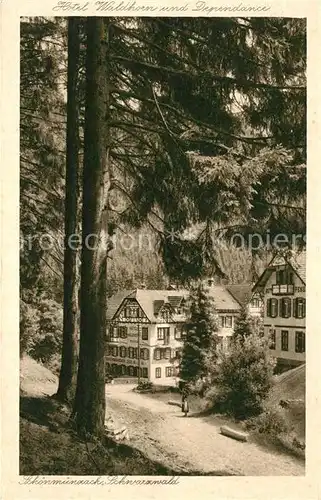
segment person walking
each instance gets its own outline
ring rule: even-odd
[[[189,412],[189,405],[186,392],[185,395],[183,392],[182,401],[182,411],[183,413],[186,418]]]

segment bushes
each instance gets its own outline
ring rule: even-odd
[[[28,354],[36,360],[40,361],[57,373],[60,363],[59,364],[62,339],[63,317],[62,306],[53,300],[42,295],[32,302],[20,301],[20,351],[21,355]]]
[[[228,353],[220,352],[217,364],[212,368],[211,379],[211,386],[206,392],[205,396],[210,402],[213,408],[220,412],[226,413],[240,420],[259,415],[263,410],[264,402],[273,384],[273,370],[276,362],[270,357],[268,348],[266,344],[266,340],[254,334],[250,334],[244,339],[237,338],[231,343],[231,347]]]
[[[246,428],[254,430],[261,434],[267,434],[273,437],[277,437],[281,434],[286,433],[290,430],[285,417],[284,413],[280,407],[265,407],[263,411],[259,416],[249,419],[246,423]]]
[[[145,381],[141,382],[137,385],[136,390],[139,391],[146,392],[153,391],[154,387],[153,383],[148,381]]]

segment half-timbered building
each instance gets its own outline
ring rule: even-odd
[[[306,328],[305,320],[306,314],[306,252],[301,252],[300,254],[276,255],[265,270],[254,287],[254,292],[259,293],[264,300],[264,328],[265,336],[269,338],[271,351],[278,360],[279,368],[295,366],[305,362],[305,350]]]
[[[107,315],[108,325],[106,341],[106,367],[108,372],[114,376],[139,377],[160,385],[177,385],[179,378],[179,372],[178,367],[184,339],[183,327],[185,320],[184,307],[188,294],[188,290],[155,290],[137,289],[119,292],[108,300]],[[209,293],[214,299],[215,310],[218,316],[219,328],[218,334],[221,338],[222,348],[227,349],[230,337],[232,336],[235,320],[240,311],[241,307],[225,287],[213,285],[209,289]]]

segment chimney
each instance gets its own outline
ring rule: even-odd
[[[141,284],[139,288],[142,289],[146,289],[146,283],[145,282],[141,283]]]
[[[209,278],[207,281],[207,283],[209,287],[213,286],[214,283],[214,279],[213,278]]]

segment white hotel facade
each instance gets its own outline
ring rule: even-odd
[[[106,341],[106,372],[115,377],[137,377],[161,385],[177,385],[179,380],[179,359],[183,346],[182,329],[185,321],[184,310],[184,305],[189,292],[185,290],[155,290],[137,289],[130,291],[123,291],[115,295],[108,300],[107,314],[108,326]],[[215,300],[215,307],[218,317],[220,329],[218,333],[222,343],[222,348],[228,348],[229,337],[233,334],[235,320],[241,309],[241,305],[224,286],[211,285],[208,290]]]

